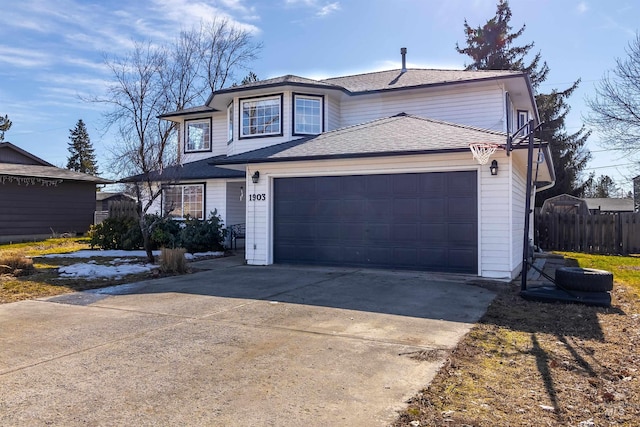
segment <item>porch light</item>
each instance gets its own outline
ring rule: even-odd
[[[260,174],[259,171],[256,171],[252,176],[252,182],[255,184],[257,184],[259,181]]]
[[[491,163],[490,168],[490,172],[492,176],[496,176],[498,172],[498,165],[497,160],[494,159]]]

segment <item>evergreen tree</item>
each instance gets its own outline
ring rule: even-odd
[[[5,132],[9,130],[12,124],[7,115],[3,117],[0,116],[0,142],[4,140],[4,136]]]
[[[69,138],[71,141],[68,145],[68,150],[70,154],[68,158],[67,169],[89,174],[93,175],[97,175],[98,169],[93,147],[91,142],[85,125],[82,119],[79,119],[74,129],[70,129],[70,134]]]
[[[244,77],[241,83],[243,85],[259,81],[259,79],[256,74],[252,71],[250,71],[248,75]]]
[[[525,66],[525,57],[534,46],[534,42],[519,47],[513,45],[514,40],[523,34],[526,27],[524,24],[516,33],[510,33],[512,28],[509,24],[512,14],[507,0],[498,0],[496,15],[484,25],[475,29],[470,27],[465,19],[464,26],[467,46],[461,49],[456,42],[456,49],[459,53],[468,55],[474,61],[466,66],[466,70],[504,70],[523,71],[529,74],[533,88],[537,89],[538,85],[547,78],[549,69],[545,61],[540,65],[541,53],[537,53],[529,64]]]
[[[619,196],[621,191],[614,179],[607,175],[602,175],[594,182],[593,182],[585,192],[585,197],[594,198],[614,198]]]
[[[554,187],[539,193],[536,199],[536,205],[541,205],[544,200],[559,194],[581,195],[587,182],[580,182],[580,176],[591,156],[584,146],[590,133],[583,128],[572,134],[567,134],[565,130],[565,120],[570,108],[567,102],[568,97],[574,92],[581,80],[576,81],[571,87],[562,91],[554,89],[551,93],[546,94],[538,93],[538,87],[548,76],[549,68],[546,62],[541,62],[541,53],[536,53],[530,63],[526,64],[526,57],[534,46],[534,42],[520,46],[513,46],[514,41],[524,33],[525,26],[514,32],[509,24],[512,14],[507,0],[498,0],[496,15],[485,24],[476,28],[470,27],[465,19],[464,28],[467,46],[461,49],[456,43],[456,50],[471,57],[473,62],[467,65],[467,70],[514,70],[528,73],[534,90],[540,118],[544,123],[540,137],[549,143],[556,175],[556,183]]]

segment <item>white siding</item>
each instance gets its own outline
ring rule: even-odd
[[[226,181],[222,180],[206,180],[205,199],[205,218],[208,218],[211,212],[217,209],[217,214],[220,215],[223,220],[225,220],[227,214],[226,203]]]
[[[505,121],[504,92],[502,86],[494,83],[481,86],[470,86],[459,88],[442,88],[435,90],[406,91],[382,94],[378,93],[374,94],[354,96],[344,100],[341,105],[341,127],[354,125],[380,118],[392,116],[402,112],[428,118],[469,125],[492,130],[505,131]]]
[[[327,105],[326,104],[327,117],[325,121],[325,131],[331,131],[340,128],[340,116],[341,112],[339,99],[338,100],[328,96],[324,98]]]
[[[212,114],[211,142],[212,146],[212,151],[188,153],[184,152],[184,144],[185,138],[184,134],[185,130],[184,121],[181,125],[182,138],[180,150],[182,150],[182,156],[181,161],[183,164],[215,156],[223,155],[227,153],[227,149],[226,116],[227,118],[226,111]]]
[[[270,224],[270,216],[271,196],[268,176],[262,169],[254,167],[248,167],[246,172],[247,178],[246,187],[247,191],[246,216],[246,244],[245,255],[248,264],[257,265],[265,265],[271,263],[267,261],[271,255],[268,247]],[[256,185],[252,182],[251,177],[256,169],[260,171],[260,180]],[[266,195],[266,200],[256,200],[252,201],[251,196]]]
[[[246,212],[246,184],[244,180],[239,182],[226,182],[226,212],[225,225],[230,225],[241,224],[246,222],[245,216]]]
[[[518,163],[513,155],[511,159],[513,169],[512,180],[512,269],[516,276],[522,267],[522,247],[523,241],[526,190],[526,166]]]
[[[253,165],[246,171],[249,178],[255,170],[260,171],[260,182],[254,185],[248,178],[247,186],[247,244],[246,257],[249,264],[264,265],[273,263],[272,218],[273,213],[272,192],[272,181],[274,177],[314,176],[395,173],[478,170],[478,205],[469,209],[478,209],[479,274],[485,277],[502,278],[511,278],[512,274],[510,247],[511,233],[509,197],[509,170],[500,170],[498,176],[491,176],[488,165],[479,166],[471,157],[470,153],[432,155],[395,157],[391,158],[347,159],[310,162],[289,162],[278,164]],[[267,201],[250,201],[251,194],[264,194]],[[502,152],[494,156],[502,166],[507,164],[506,157]]]
[[[491,278],[512,278],[510,250],[511,246],[510,210],[509,199],[510,173],[507,158],[504,152],[497,152],[490,160],[497,159],[499,166],[498,176],[491,176],[488,165],[480,165],[480,225],[480,254],[481,276]]]

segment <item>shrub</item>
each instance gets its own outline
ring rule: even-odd
[[[25,256],[24,254],[15,252],[6,253],[0,254],[0,274],[10,274],[14,276],[20,276],[32,274],[35,270],[32,259]]]
[[[223,245],[226,234],[226,230],[222,221],[221,217],[217,214],[217,210],[214,210],[208,219],[204,220],[193,219],[188,217],[185,221],[185,225],[180,234],[181,245],[190,253],[223,250]]]
[[[143,246],[142,234],[137,219],[129,217],[111,217],[106,219],[101,223],[91,227],[88,233],[90,240],[90,246],[93,248],[97,246],[105,250],[118,249],[129,250],[138,249]]]
[[[181,226],[179,222],[169,217],[160,217],[159,215],[151,214],[146,216],[147,224],[153,224],[153,228],[150,236],[153,250],[164,247],[169,248],[174,248],[179,245],[179,241],[181,229]]]
[[[161,252],[160,261],[160,267],[161,271],[165,272],[174,273],[187,273],[187,262],[185,256],[186,249],[182,248],[177,248],[173,249],[169,248],[163,248]]]

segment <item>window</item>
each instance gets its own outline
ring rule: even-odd
[[[519,129],[523,126],[528,123],[529,119],[528,115],[528,111],[524,110],[518,110],[517,113],[517,129]],[[519,133],[521,134],[519,135],[524,135],[528,133],[528,127]]]
[[[320,134],[323,129],[323,98],[319,96],[297,95],[294,95],[294,134]]]
[[[228,138],[228,143],[232,142],[233,140],[233,101],[232,101],[227,108],[227,116]]]
[[[177,185],[165,187],[163,191],[163,211],[170,216],[174,218],[186,218],[188,214],[189,217],[199,219],[204,219],[204,184],[192,184],[188,185]]]
[[[241,118],[240,137],[270,136],[275,135],[282,135],[281,117],[282,95],[255,99],[248,99],[240,101]]]
[[[185,121],[186,126],[185,143],[185,152],[202,151],[211,151],[211,119],[201,119],[199,120],[193,120]]]

